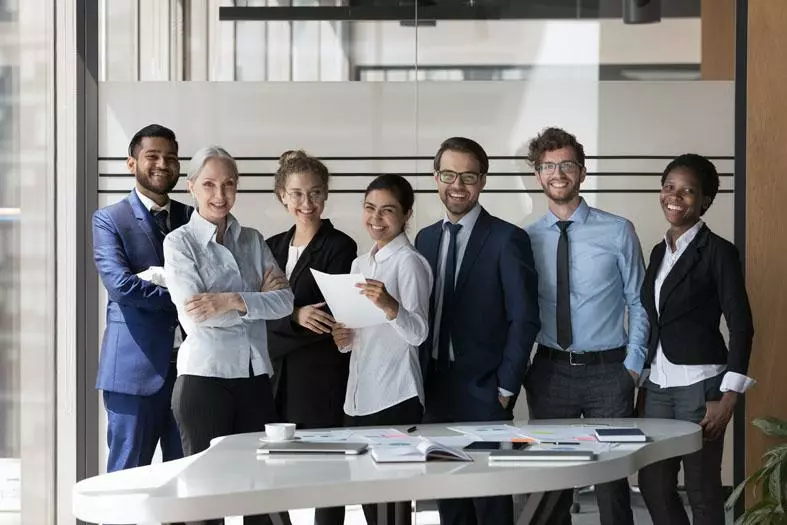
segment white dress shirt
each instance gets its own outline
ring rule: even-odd
[[[428,321],[429,300],[433,282],[431,270],[427,261],[412,246],[404,232],[380,249],[374,246],[370,252],[355,259],[352,264],[351,273],[361,273],[367,278],[383,282],[387,291],[399,304],[397,317],[383,324],[355,330],[352,345],[339,350],[343,352],[351,351],[350,368],[344,410],[349,416],[362,416],[376,413],[416,396],[424,403],[423,383],[417,348],[427,339],[429,330]],[[370,302],[369,308],[378,308]]]
[[[661,342],[659,341],[655,357],[651,366],[650,381],[664,388],[688,386],[716,376],[724,372],[727,366],[723,364],[686,365],[675,364],[669,361],[663,352]],[[669,240],[665,237],[666,249],[665,254],[655,280],[654,290],[656,309],[659,314],[659,310],[661,287],[672,269],[704,225],[703,220],[699,222],[679,237],[675,242],[676,250],[672,251]],[[754,380],[744,375],[733,372],[727,372],[724,376],[720,388],[721,392],[732,391],[743,393],[754,384]]]
[[[275,260],[261,234],[255,229],[242,227],[232,215],[228,215],[227,226],[222,245],[216,242],[216,226],[205,219],[196,210],[188,223],[169,234],[164,240],[165,274],[171,297],[178,310],[179,320],[188,335],[180,348],[177,365],[179,376],[183,374],[222,378],[245,378],[250,376],[250,364],[254,375],[273,374],[267,347],[266,319],[279,319],[292,313],[294,297],[290,288],[275,291],[261,292],[265,270],[277,268]],[[184,311],[184,303],[197,293],[237,292],[245,301],[247,312],[241,315],[236,309],[197,323]]]
[[[168,229],[171,229],[171,215],[170,211],[171,207],[171,201],[168,199],[167,203],[163,206],[160,206],[151,199],[144,195],[135,187],[135,191],[138,197],[147,210],[153,214],[159,211],[163,210],[167,211],[167,217],[166,221]]]

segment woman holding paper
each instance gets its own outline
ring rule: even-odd
[[[279,266],[284,268],[295,298],[293,315],[268,323],[269,348],[275,371],[274,381],[274,394],[279,415],[282,420],[298,424],[298,428],[319,428],[341,426],[343,422],[342,405],[348,377],[348,356],[339,352],[331,336],[334,320],[328,310],[310,269],[331,274],[344,274],[349,273],[353,259],[357,256],[357,246],[354,240],[334,227],[330,220],[321,218],[328,197],[329,171],[323,163],[301,151],[288,151],[281,155],[274,182],[276,195],[292,218],[294,225],[288,230],[266,240]]]
[[[370,426],[409,425],[420,422],[423,410],[423,386],[417,348],[428,338],[428,311],[433,279],[428,262],[412,246],[405,232],[406,223],[412,215],[414,192],[409,182],[399,175],[384,175],[375,179],[367,188],[364,199],[363,222],[374,244],[369,252],[357,258],[352,264],[351,273],[363,274],[367,282],[357,285],[359,292],[370,300],[369,308],[379,308],[386,315],[383,324],[352,330],[334,324],[333,337],[341,352],[350,352],[350,372],[344,406],[347,426]],[[376,524],[376,515],[374,506],[364,506],[367,523]],[[394,510],[390,504],[389,515]],[[404,513],[409,516],[409,507]]]

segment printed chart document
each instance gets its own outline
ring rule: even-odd
[[[464,426],[448,427],[448,430],[450,430],[474,437],[478,441],[534,441],[527,436],[521,429],[507,424],[493,425],[468,425]]]
[[[413,445],[396,447],[388,446],[380,446],[372,448],[371,455],[375,462],[381,463],[424,462],[430,460],[472,461],[472,457],[464,451],[452,447],[448,447],[426,438],[420,438]]]
[[[376,306],[365,296],[360,294],[360,290],[354,285],[366,282],[363,274],[348,274],[332,275],[310,269],[336,321],[345,325],[346,328],[353,329],[375,326],[386,322],[386,317],[382,310]]]

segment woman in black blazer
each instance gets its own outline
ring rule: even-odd
[[[737,398],[754,382],[746,376],[753,334],[753,324],[738,252],[733,244],[713,233],[700,219],[713,202],[719,188],[719,176],[713,164],[701,155],[685,154],[668,163],[663,175],[659,202],[669,226],[664,240],[652,250],[641,293],[641,300],[648,314],[651,326],[648,361],[651,372],[642,387],[645,393],[643,417],[679,419],[698,423],[703,427],[704,447],[696,453],[660,462],[642,469],[639,473],[640,489],[655,525],[689,525],[689,520],[677,491],[677,475],[683,461],[685,485],[695,525],[725,523],[721,477],[721,466],[725,430],[732,415]],[[729,332],[729,348],[725,343],[720,330],[720,318],[723,313]]]
[[[287,231],[266,239],[280,267],[284,269],[295,297],[295,310],[291,316],[268,324],[269,348],[277,378],[274,389],[279,416],[282,420],[295,423],[300,428],[341,426],[343,421],[343,405],[348,373],[349,358],[337,350],[331,335],[334,320],[328,312],[322,295],[309,269],[332,274],[348,273],[357,252],[357,245],[349,236],[334,228],[330,220],[321,218],[328,192],[329,173],[323,163],[301,151],[289,151],[282,154],[275,180],[275,193],[294,219],[295,225]]]

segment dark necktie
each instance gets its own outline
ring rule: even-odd
[[[170,230],[167,221],[169,213],[166,209],[162,209],[155,212],[153,212],[153,217],[157,226],[158,230],[162,237],[166,236],[166,235]]]
[[[448,369],[450,365],[450,349],[452,312],[454,300],[454,293],[456,269],[456,245],[457,235],[462,225],[448,222],[446,225],[449,231],[450,237],[444,271],[442,309],[440,323],[438,354],[438,367],[444,370]]]
[[[557,292],[556,311],[557,341],[561,348],[568,349],[571,345],[573,340],[571,318],[570,293],[569,267],[570,265],[569,254],[568,228],[572,221],[558,221],[557,224],[560,230],[560,235],[557,250]]]

